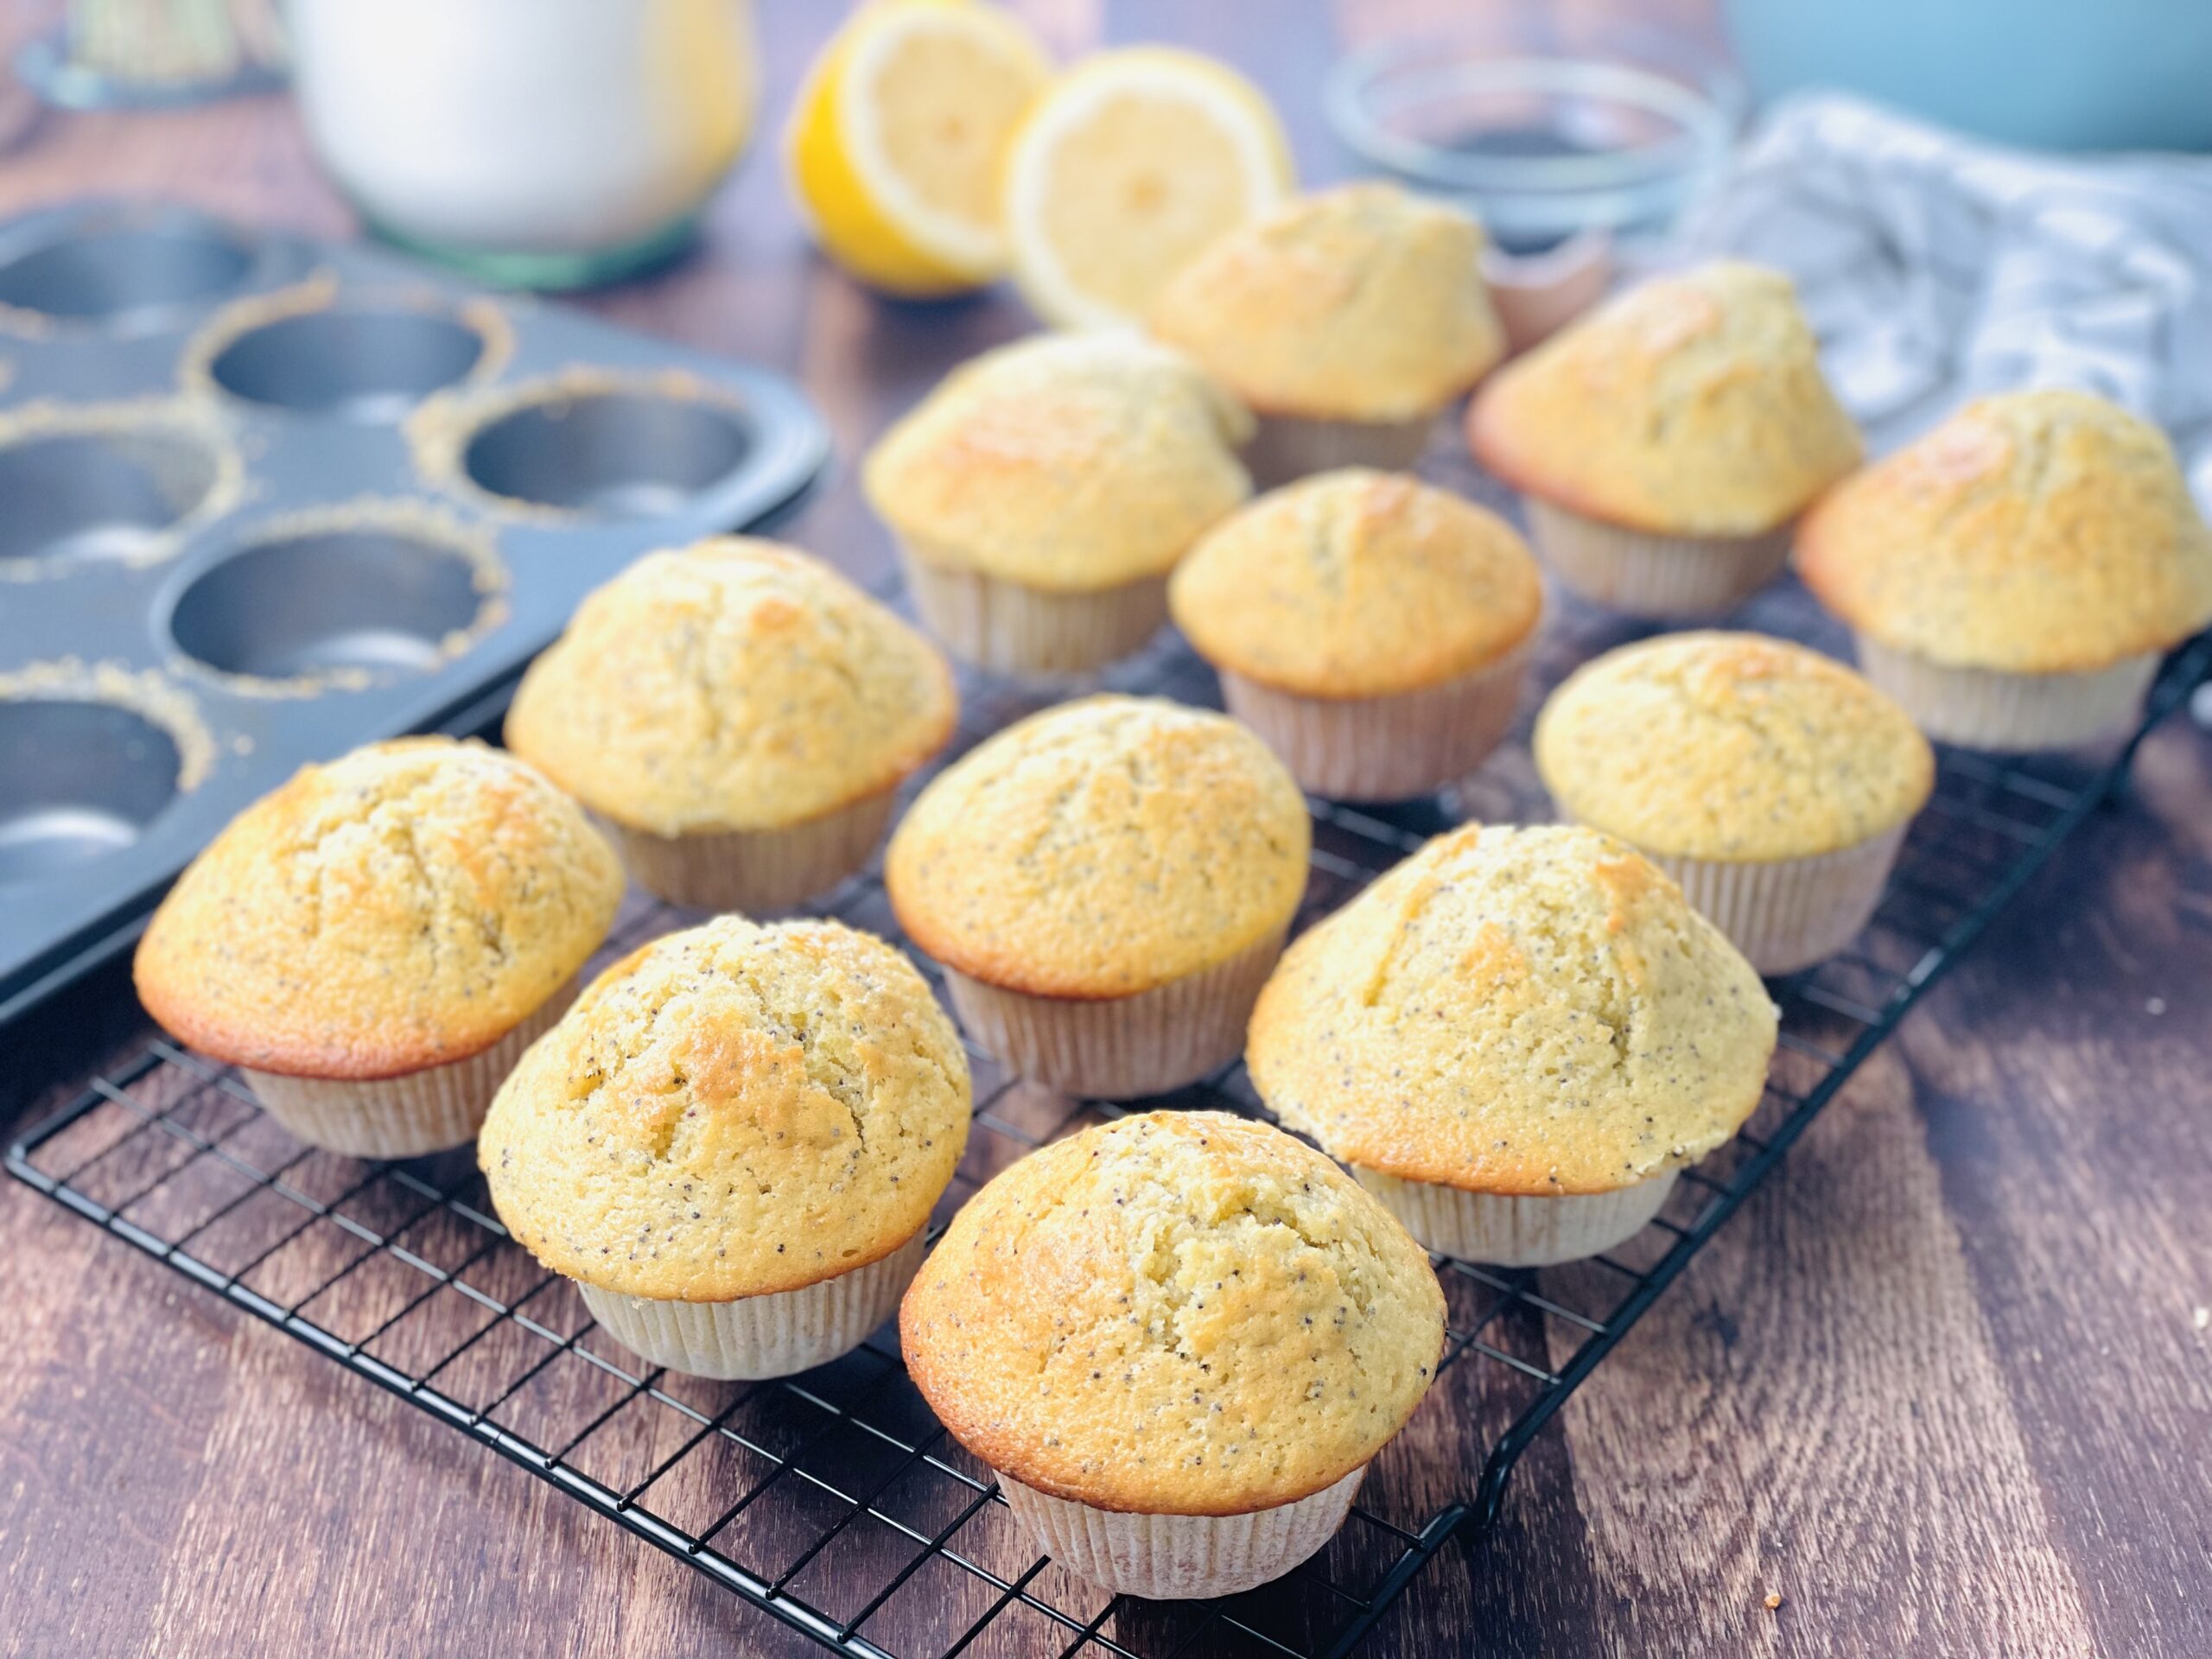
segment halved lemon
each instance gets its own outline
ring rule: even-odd
[[[1016,283],[1039,315],[1058,327],[1093,327],[1141,321],[1165,282],[1216,238],[1282,200],[1295,186],[1293,162],[1281,125],[1263,94],[1226,66],[1195,53],[1162,47],[1135,47],[1100,54],[1077,67],[1037,100],[1021,123],[1007,156],[1004,219]]]
[[[913,296],[943,295],[982,285],[1004,272],[1007,252],[1000,225],[999,188],[1006,143],[1028,106],[1052,77],[1052,64],[1027,29],[1008,13],[974,0],[872,0],[835,35],[808,73],[786,131],[786,155],[794,190],[825,253],[859,278],[893,293]]]

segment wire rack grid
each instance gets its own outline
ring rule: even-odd
[[[1162,1605],[1110,1595],[1069,1575],[1025,1544],[987,1469],[948,1438],[906,1378],[889,1330],[829,1368],[769,1383],[716,1383],[645,1368],[593,1325],[573,1287],[508,1242],[467,1151],[400,1164],[359,1163],[297,1144],[261,1113],[237,1074],[161,1038],[11,1147],[8,1168],[45,1196],[495,1451],[832,1649],[876,1659],[983,1654],[1342,1656],[1357,1645],[1416,1573],[1450,1541],[1491,1527],[1521,1452],[1935,982],[2124,777],[2137,736],[2104,756],[2014,764],[1949,752],[1875,922],[1846,954],[1770,987],[1783,1011],[1780,1046],[1762,1107],[1735,1141],[1683,1177],[1662,1216],[1616,1253],[1540,1274],[1440,1259],[1451,1333],[1439,1381],[1402,1440],[1378,1457],[1346,1529],[1322,1554],[1281,1583],[1220,1602]],[[1528,753],[1526,715],[1516,734],[1476,776],[1441,799],[1382,812],[1316,801],[1313,867],[1300,924],[1325,913],[1439,829],[1460,819],[1526,822],[1550,816]],[[936,1224],[991,1176],[1033,1148],[1125,1109],[1051,1095],[972,1051],[976,1086],[971,1142]],[[1589,656],[1649,631],[1567,601],[1554,606],[1533,673],[1544,690]],[[1107,687],[1217,704],[1213,677],[1178,641],[1166,638],[1103,678]],[[1792,582],[1752,601],[1738,623],[1835,646],[1833,627]],[[959,749],[1052,699],[1001,683],[969,683]],[[824,912],[897,939],[899,935],[874,871],[836,893]],[[608,957],[697,917],[632,896],[605,950]],[[2212,667],[2212,637],[2169,663],[2143,729],[2175,709]],[[1240,1065],[1165,1102],[1261,1112]]]

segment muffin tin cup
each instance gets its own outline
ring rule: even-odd
[[[970,1038],[1020,1075],[1071,1096],[1123,1099],[1162,1094],[1205,1077],[1241,1053],[1252,1008],[1283,947],[1286,931],[1281,931],[1217,966],[1134,995],[1098,999],[1038,996],[992,985],[947,967],[944,974],[954,1006]]]
[[[488,1048],[465,1058],[384,1080],[329,1079],[284,1075],[240,1067],[243,1075],[268,1113],[296,1138],[327,1150],[359,1158],[397,1159],[424,1155],[467,1144],[476,1137],[493,1097],[531,1044],[556,1024],[580,993],[581,978],[573,976],[537,1010]]]
[[[2076,747],[2126,728],[2139,720],[2162,658],[2155,652],[2129,657],[2107,669],[2082,672],[2024,673],[1942,665],[1910,651],[1887,646],[1862,633],[1854,636],[1858,664],[1868,680],[1898,702],[1930,738],[1961,747],[1999,753],[2027,753]]]
[[[776,830],[702,832],[665,836],[599,818],[637,885],[671,903],[754,916],[790,911],[860,872],[881,841],[895,807],[895,785],[827,814]]]
[[[467,653],[482,635],[505,620],[510,578],[491,532],[468,524],[432,501],[370,498],[298,512],[265,523],[181,584],[166,621],[169,637],[181,656],[252,696],[310,696],[429,671]]]
[[[926,1229],[873,1263],[794,1290],[715,1302],[639,1298],[577,1281],[577,1287],[594,1319],[611,1337],[649,1363],[690,1375],[723,1380],[752,1380],[793,1375],[828,1363],[857,1347],[893,1314],[925,1253]]]
[[[719,510],[715,505],[752,461],[764,441],[755,411],[725,389],[685,369],[642,373],[575,366],[509,386],[448,391],[434,396],[410,416],[405,427],[419,473],[506,515],[555,524],[654,519]]]
[[[1563,582],[1583,597],[1627,615],[1659,620],[1711,618],[1731,610],[1779,575],[1786,564],[1791,539],[1788,525],[1754,537],[1669,537],[1613,526],[1529,496],[1525,503],[1534,541]]]
[[[1305,791],[1327,798],[1354,802],[1391,802],[1424,796],[1473,772],[1509,732],[1518,702],[1533,634],[1497,662],[1432,687],[1376,697],[1331,699],[1288,693],[1225,670],[1220,674],[1227,710],[1266,741]]]
[[[187,344],[181,373],[187,386],[211,388],[245,404],[302,416],[379,423],[401,420],[425,398],[452,386],[488,379],[503,367],[512,350],[512,331],[498,308],[481,302],[452,307],[418,298],[367,296],[339,300],[336,281],[326,273],[296,289],[233,304]]]
[[[1014,1516],[1055,1564],[1103,1589],[1152,1599],[1189,1599],[1229,1596],[1281,1577],[1325,1548],[1345,1521],[1366,1470],[1364,1465],[1323,1491],[1287,1504],[1229,1516],[1160,1515],[1109,1510],[1041,1492],[1001,1473],[999,1484]]]
[[[103,677],[74,663],[40,664],[0,679],[0,890],[30,888],[136,842],[209,764],[210,742],[191,717],[190,706],[162,682]]]
[[[1583,1195],[1522,1196],[1468,1192],[1440,1184],[1409,1180],[1354,1166],[1351,1173],[1432,1253],[1503,1267],[1534,1268],[1560,1264],[1597,1255],[1629,1240],[1658,1215],[1675,1186],[1678,1171],[1671,1170],[1611,1192]]]
[[[1722,931],[1762,975],[1770,976],[1798,971],[1835,955],[1858,936],[1879,905],[1908,828],[1902,825],[1861,842],[1820,855],[1767,861],[1727,861],[1652,854],[1651,860],[1677,881],[1692,906]]]
[[[0,412],[0,496],[10,507],[0,531],[0,578],[59,577],[99,568],[129,569],[157,563],[175,556],[200,528],[235,505],[244,487],[244,466],[221,423],[181,400],[150,397],[108,403],[67,404],[44,399]]]
[[[249,238],[212,218],[181,206],[93,203],[31,216],[8,226],[10,247],[0,257],[0,321],[33,338],[57,331],[97,331],[127,337],[152,331],[194,306],[237,291],[254,276],[259,252]]]
[[[1065,593],[1042,589],[937,563],[901,543],[906,582],[925,626],[956,658],[987,671],[1010,676],[1074,676],[1096,671],[1141,648],[1168,620],[1166,574],[1102,589]]]
[[[1258,416],[1254,438],[1245,446],[1242,456],[1257,490],[1268,490],[1311,474],[1357,466],[1393,472],[1410,469],[1426,450],[1436,419],[1433,412],[1395,422],[1319,419],[1263,414]]]

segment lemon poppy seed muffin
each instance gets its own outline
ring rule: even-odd
[[[1224,1595],[1279,1576],[1320,1548],[1343,1522],[1366,1465],[1404,1424],[1433,1379],[1444,1342],[1445,1302],[1427,1256],[1401,1225],[1327,1159],[1275,1128],[1219,1112],[1151,1112],[1092,1128],[1027,1157],[992,1181],[957,1217],[907,1294],[900,1314],[901,1346],[915,1382],[953,1436],[996,1470],[1015,1515],[1061,1566],[1115,1591],[1154,1598]]]
[[[1186,1084],[1235,1056],[1252,1000],[1279,950],[1305,887],[1311,825],[1297,785],[1257,737],[1225,716],[1162,700],[1102,696],[1057,707],[1006,728],[932,781],[900,823],[886,855],[885,883],[900,924],[918,947],[945,966],[953,1001],[972,1037],[1021,1074],[1073,1093],[1117,1097],[1156,1093]]]
[[[1503,356],[1503,334],[1480,276],[1484,234],[1470,215],[1389,184],[1370,181],[1300,198],[1221,238],[1173,279],[1158,299],[1148,321],[1153,335],[1182,349],[1223,381],[1259,418],[1247,460],[1260,486],[1355,462],[1391,470],[1410,466],[1422,452],[1437,413],[1477,383]]]
[[[1758,1105],[1777,1039],[1777,1012],[1752,967],[1686,899],[1677,884],[1624,842],[1586,827],[1466,827],[1435,839],[1305,935],[1287,951],[1254,1009],[1247,1058],[1254,1084],[1270,1111],[1343,1161],[1431,1249],[1457,1257],[1528,1267],[1571,1260],[1607,1249],[1642,1228],[1662,1206],[1680,1171],[1728,1140]]]
[[[1859,435],[1822,378],[1816,342],[1783,274],[1745,263],[1721,262],[1642,284],[1579,321],[1491,378],[1470,409],[1467,430],[1476,460],[1525,495],[1535,540],[1565,582],[1586,596],[1632,614],[1656,617],[1705,616],[1729,608],[1780,571],[1787,557],[1789,524],[1821,491],[1859,463]]]
[[[925,623],[957,657],[1004,673],[1081,673],[1135,650],[1166,620],[1165,578],[1198,535],[1248,497],[1250,482],[1233,448],[1249,433],[1249,416],[1212,380],[1179,354],[1129,334],[1039,336],[988,352],[957,370],[880,440],[863,464],[863,491],[899,539],[910,584]]]
[[[965,1147],[969,1079],[959,1038],[911,962],[883,941],[828,920],[761,925],[729,916],[657,940],[607,969],[518,1066],[492,1105],[478,1153],[500,1219],[541,1263],[575,1281],[596,1319],[651,1363],[724,1378],[783,1375],[823,1363],[855,1345],[891,1313],[920,1257],[926,1224]]]
[[[584,601],[566,632],[525,674],[505,722],[506,741],[607,823],[639,884],[674,902],[749,912],[785,910],[831,887],[862,866],[887,826],[897,785],[943,747],[956,723],[957,700],[949,667],[924,638],[821,561],[768,542],[730,537],[645,556]]]
[[[408,1157],[467,1142],[506,1070],[573,996],[575,976],[610,927],[624,885],[617,857],[575,806],[528,765],[475,741],[419,737],[376,744],[302,772],[237,817],[190,865],[157,910],[137,950],[133,976],[148,1013],[196,1050],[240,1067],[269,1111],[302,1140],[355,1156]]]
[[[1229,710],[1262,735],[1306,790],[1339,799],[1392,801],[1425,793],[1471,772],[1506,732],[1516,705],[1524,660],[1543,609],[1541,575],[1518,535],[1497,515],[1408,476],[1350,467],[1300,481],[1260,498],[1209,533],[1171,578],[1170,608],[1179,627],[1221,674]]]
[[[1907,827],[1933,790],[1934,755],[1904,710],[1850,670],[1806,647],[1757,634],[1709,632],[1676,634],[1622,647],[1584,665],[1548,699],[1535,731],[1535,760],[1547,787],[1567,815],[1630,842],[1679,881],[1695,908],[1720,927],[1763,974],[1792,972],[1835,953],[1862,929],[1879,901]]]
[[[1808,514],[1798,537],[1797,564],[1808,586],[1855,631],[1863,669],[1940,740],[2001,751],[2059,747],[2090,740],[2135,719],[2163,652],[2212,621],[2212,540],[2164,436],[2157,428],[2091,393],[2044,389],[1978,400],[1923,437],[1837,487]]]

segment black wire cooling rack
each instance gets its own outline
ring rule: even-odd
[[[1936,981],[2124,777],[2141,734],[2103,757],[2008,763],[1949,752],[1875,922],[1844,956],[1772,986],[1784,1015],[1766,1098],[1742,1135],[1681,1179],[1663,1216],[1613,1255],[1536,1274],[1441,1260],[1452,1333],[1440,1380],[1402,1440],[1378,1457],[1348,1526],[1324,1553],[1281,1583],[1222,1602],[1163,1605],[1112,1596],[1065,1573],[1024,1544],[986,1469],[946,1436],[905,1377],[890,1332],[829,1368],[776,1382],[719,1383],[647,1370],[594,1328],[572,1287],[507,1241],[467,1153],[384,1166],[305,1148],[263,1116],[237,1074],[160,1039],[10,1148],[9,1171],[67,1208],[483,1444],[831,1649],[874,1659],[976,1655],[1344,1655],[1421,1569],[1452,1538],[1490,1527],[1520,1453]],[[1525,743],[1533,692],[1515,738],[1449,798],[1387,812],[1315,803],[1315,850],[1302,923],[1326,912],[1451,821],[1534,821],[1550,816]],[[976,1052],[975,1134],[937,1220],[1026,1152],[1122,1109],[1058,1096],[1014,1079]],[[1569,601],[1554,606],[1533,674],[1545,690],[1582,659],[1648,631]],[[1213,704],[1213,677],[1166,637],[1103,684]],[[1734,622],[1835,647],[1841,642],[1802,590],[1786,580],[1750,604]],[[1052,699],[969,683],[961,747]],[[2212,667],[2212,636],[2167,664],[2143,730],[2177,706]],[[852,881],[824,912],[898,938],[879,878]],[[697,918],[632,897],[606,956]],[[1240,1065],[1169,1100],[1260,1111]],[[1480,1468],[1436,1451],[1486,1445]]]

